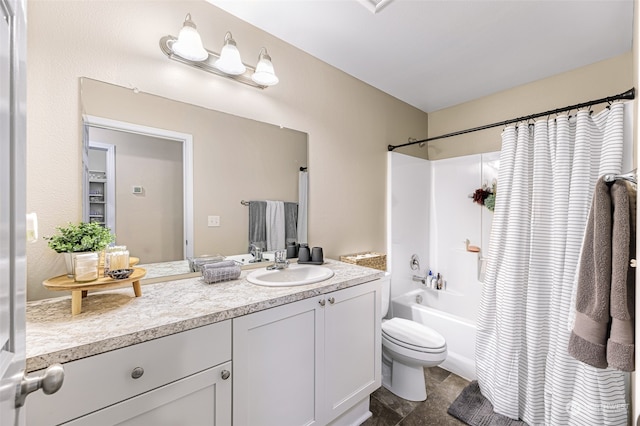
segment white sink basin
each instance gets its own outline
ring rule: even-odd
[[[279,270],[272,270],[262,269],[254,271],[247,275],[247,280],[254,284],[265,286],[296,286],[310,284],[320,282],[331,278],[334,274],[333,270],[326,267],[314,265],[307,265],[293,264],[287,268]]]

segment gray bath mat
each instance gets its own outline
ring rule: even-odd
[[[448,409],[448,413],[469,425],[474,426],[526,426],[525,422],[514,420],[505,416],[493,412],[492,404],[481,394],[478,382],[474,380],[464,389]]]

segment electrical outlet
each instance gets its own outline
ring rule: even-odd
[[[219,227],[220,225],[220,216],[208,216],[208,227]]]

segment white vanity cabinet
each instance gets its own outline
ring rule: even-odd
[[[155,426],[184,424],[189,425],[231,425],[231,382],[232,378],[231,347],[231,319],[86,358],[64,364],[65,372],[64,384],[58,392],[52,395],[44,395],[41,391],[30,395],[27,406],[27,426],[52,425],[62,424],[96,426],[104,425]]]
[[[368,396],[380,386],[381,339],[380,334],[381,317],[380,280],[374,281],[277,307],[233,319],[233,355],[234,359],[233,416],[235,425],[267,426],[276,425],[281,426],[351,424],[363,414],[349,412],[355,407],[368,409]]]

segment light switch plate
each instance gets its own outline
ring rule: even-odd
[[[219,227],[220,225],[220,216],[208,216],[208,227]]]

